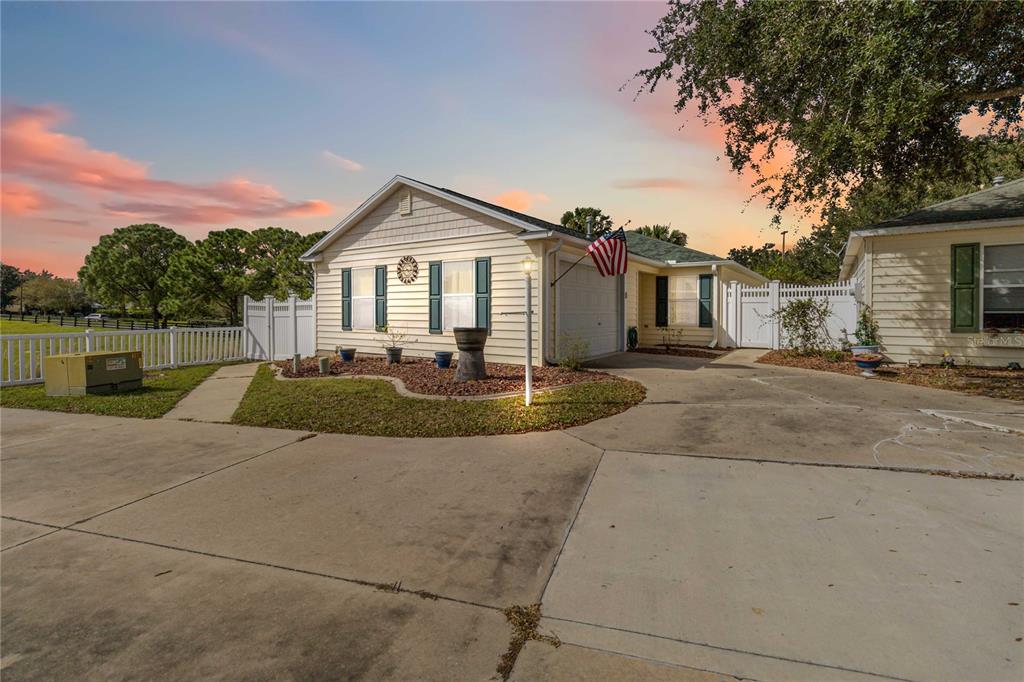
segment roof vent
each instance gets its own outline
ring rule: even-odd
[[[1005,176],[1001,175],[1000,175],[993,178],[993,186],[997,187],[1003,184],[1005,180]]]
[[[401,216],[407,216],[412,214],[411,191],[406,191],[401,198],[399,202],[399,211]]]

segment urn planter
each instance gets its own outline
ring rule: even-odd
[[[874,371],[882,363],[884,358],[878,354],[866,354],[854,355],[853,359],[857,367],[863,370],[861,376],[869,377],[873,377],[877,376]]]
[[[434,353],[436,366],[440,369],[446,369],[450,368],[453,355],[453,353],[449,351],[438,351]]]
[[[487,339],[488,328],[474,327],[476,328],[457,328],[453,330],[457,346],[459,350],[459,357],[455,380],[459,382],[486,379],[486,368],[484,354],[484,349]]]
[[[389,365],[401,363],[402,351],[403,349],[399,347],[385,348],[386,353],[387,363]]]

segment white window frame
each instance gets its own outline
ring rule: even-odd
[[[700,317],[699,306],[700,308],[700,280],[699,275],[669,275],[668,298],[668,326],[686,328],[699,327]],[[692,324],[672,320],[674,307],[673,304],[679,304],[682,303],[692,303],[691,311],[695,317]],[[672,278],[678,278],[681,280],[692,280],[694,287],[692,290],[693,294],[693,298],[673,296]]]
[[[445,313],[447,298],[467,298],[470,302],[470,312],[475,317],[475,308],[476,276],[475,259],[459,259],[447,261],[442,261],[441,274],[441,312],[442,332],[450,332],[455,328],[449,322]],[[471,288],[470,292],[465,294],[449,294],[445,291],[446,273],[447,265],[455,263],[469,263],[472,269]],[[468,326],[475,326],[475,321]]]
[[[991,247],[1010,246],[1024,246],[1024,242],[1014,242],[987,243],[981,244],[980,265],[979,282],[981,289],[980,304],[981,310],[978,319],[979,331],[985,329],[986,302],[985,289],[1006,288],[1024,288],[1024,283],[1020,284],[1012,284],[990,285],[985,284],[985,275],[986,271],[985,266],[987,249]]]
[[[369,267],[351,268],[352,286],[352,293],[350,297],[352,309],[351,320],[353,330],[376,330],[376,309],[375,304],[376,282],[376,278],[375,267]],[[357,272],[365,272],[369,273],[371,284],[371,293],[368,295],[355,295],[355,280]],[[356,319],[357,301],[361,302],[369,299],[369,306],[371,311],[370,322],[369,326],[361,326],[357,324]]]

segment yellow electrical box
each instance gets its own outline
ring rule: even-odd
[[[142,355],[140,351],[129,351],[111,352],[107,351],[64,354],[45,357],[44,362],[46,396],[58,396],[118,393],[142,388]]]

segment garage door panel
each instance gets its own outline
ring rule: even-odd
[[[559,320],[558,329],[560,335],[577,335],[589,344],[587,357],[615,352],[618,348],[619,297],[616,277],[601,277],[595,268],[580,264],[567,272],[559,282],[560,288]],[[562,263],[562,272],[566,272],[569,265]]]

